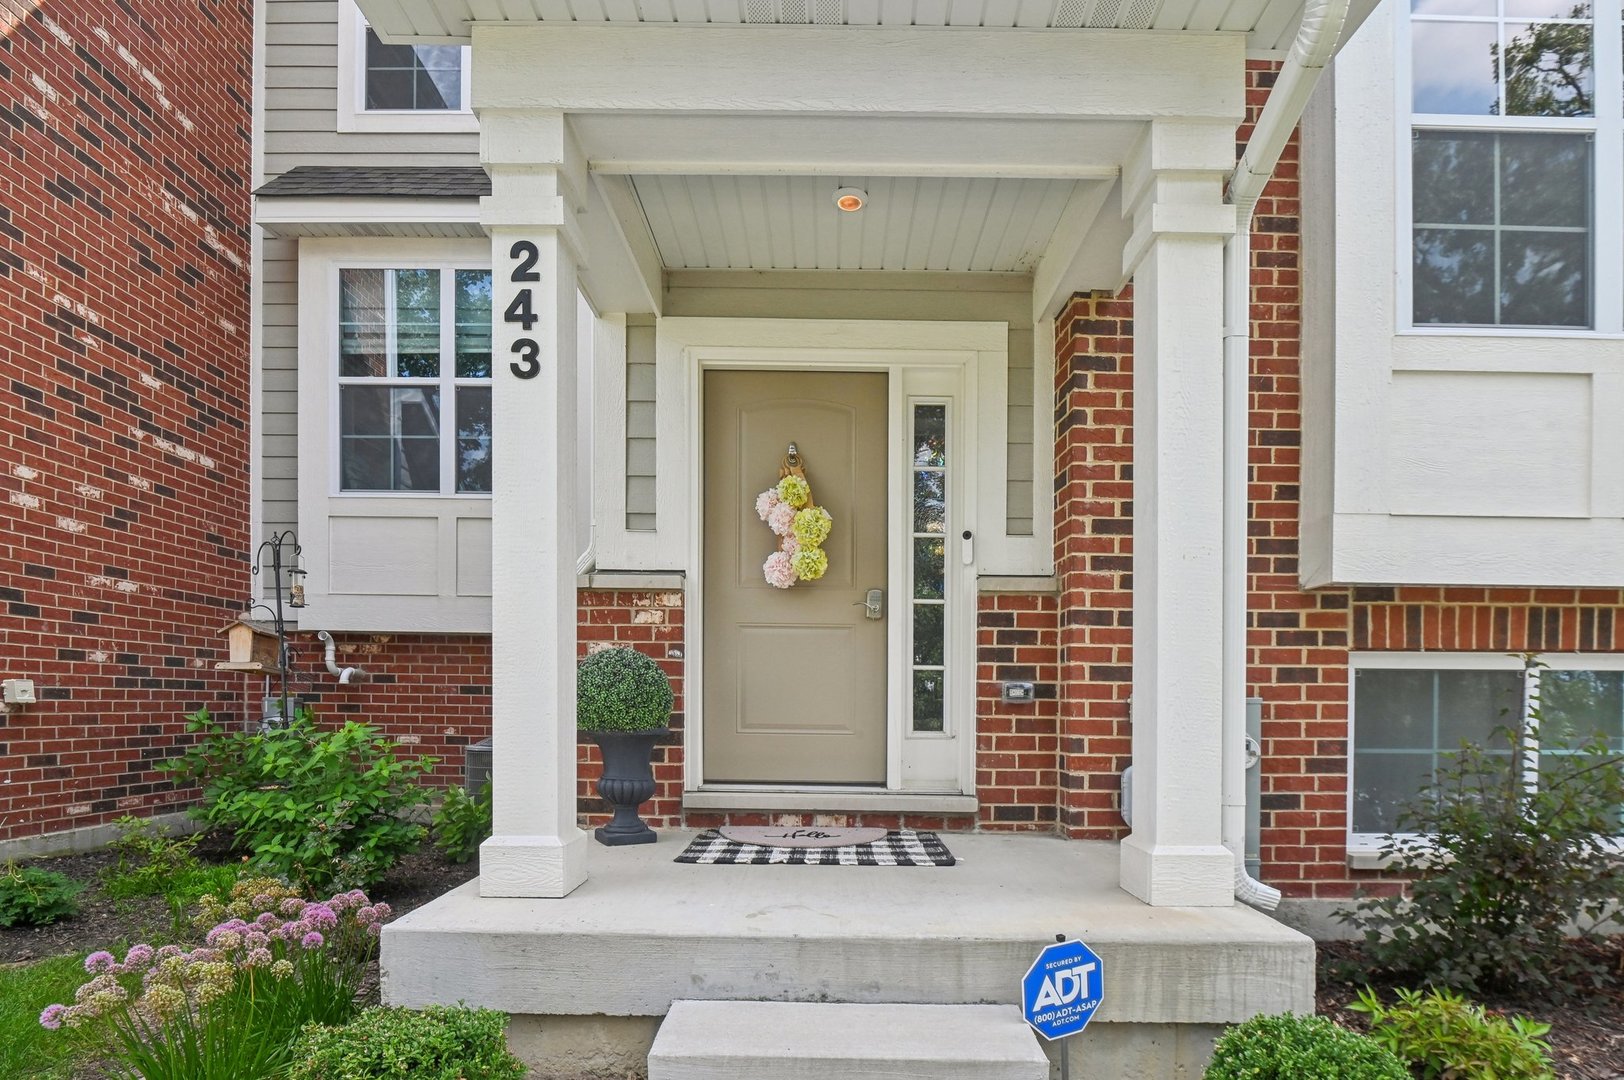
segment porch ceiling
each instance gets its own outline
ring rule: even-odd
[[[537,22],[816,25],[1159,30],[1246,33],[1251,52],[1265,56],[1289,48],[1302,12],[1302,0],[359,0],[367,19],[387,39],[467,41],[471,23],[533,23]],[[1360,8],[1374,7],[1374,0],[1364,0]]]
[[[631,180],[664,267],[671,269],[973,271],[1027,273],[1033,270],[1078,188],[1109,182],[1100,180],[933,177],[858,177],[716,175],[641,175]],[[845,213],[833,206],[834,190],[847,185],[865,190],[869,200],[861,212]]]

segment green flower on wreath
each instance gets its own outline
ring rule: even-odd
[[[809,548],[803,547],[791,556],[791,564],[799,581],[814,581],[822,577],[828,568],[828,557],[826,552],[820,548]]]
[[[828,538],[832,528],[832,517],[823,507],[809,507],[796,512],[792,525],[793,535],[802,548],[816,548]]]
[[[785,503],[798,509],[806,506],[811,494],[809,485],[804,478],[792,474],[782,478],[778,483],[777,488],[780,499]]]

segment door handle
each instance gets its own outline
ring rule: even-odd
[[[877,588],[866,590],[865,599],[850,606],[861,606],[865,608],[865,618],[871,620],[878,620],[884,618],[884,590]]]

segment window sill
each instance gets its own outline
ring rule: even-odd
[[[426,134],[478,133],[478,118],[471,112],[445,112],[424,110],[418,111],[376,112],[345,114],[338,117],[337,130],[341,133],[420,133]]]

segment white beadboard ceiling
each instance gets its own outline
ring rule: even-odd
[[[877,270],[1030,272],[1043,252],[1080,181],[1063,179],[754,176],[746,175],[644,175],[631,178],[662,261],[668,269]],[[861,188],[869,195],[866,207],[857,213],[840,212],[833,204],[833,192],[842,185]]]
[[[370,23],[389,39],[467,40],[471,23],[530,23],[537,22],[904,26],[1011,28],[1092,28],[1247,33],[1249,50],[1258,55],[1278,54],[1289,48],[1301,15],[1304,0],[358,0]],[[1376,0],[1354,0],[1354,27],[1374,8]]]

